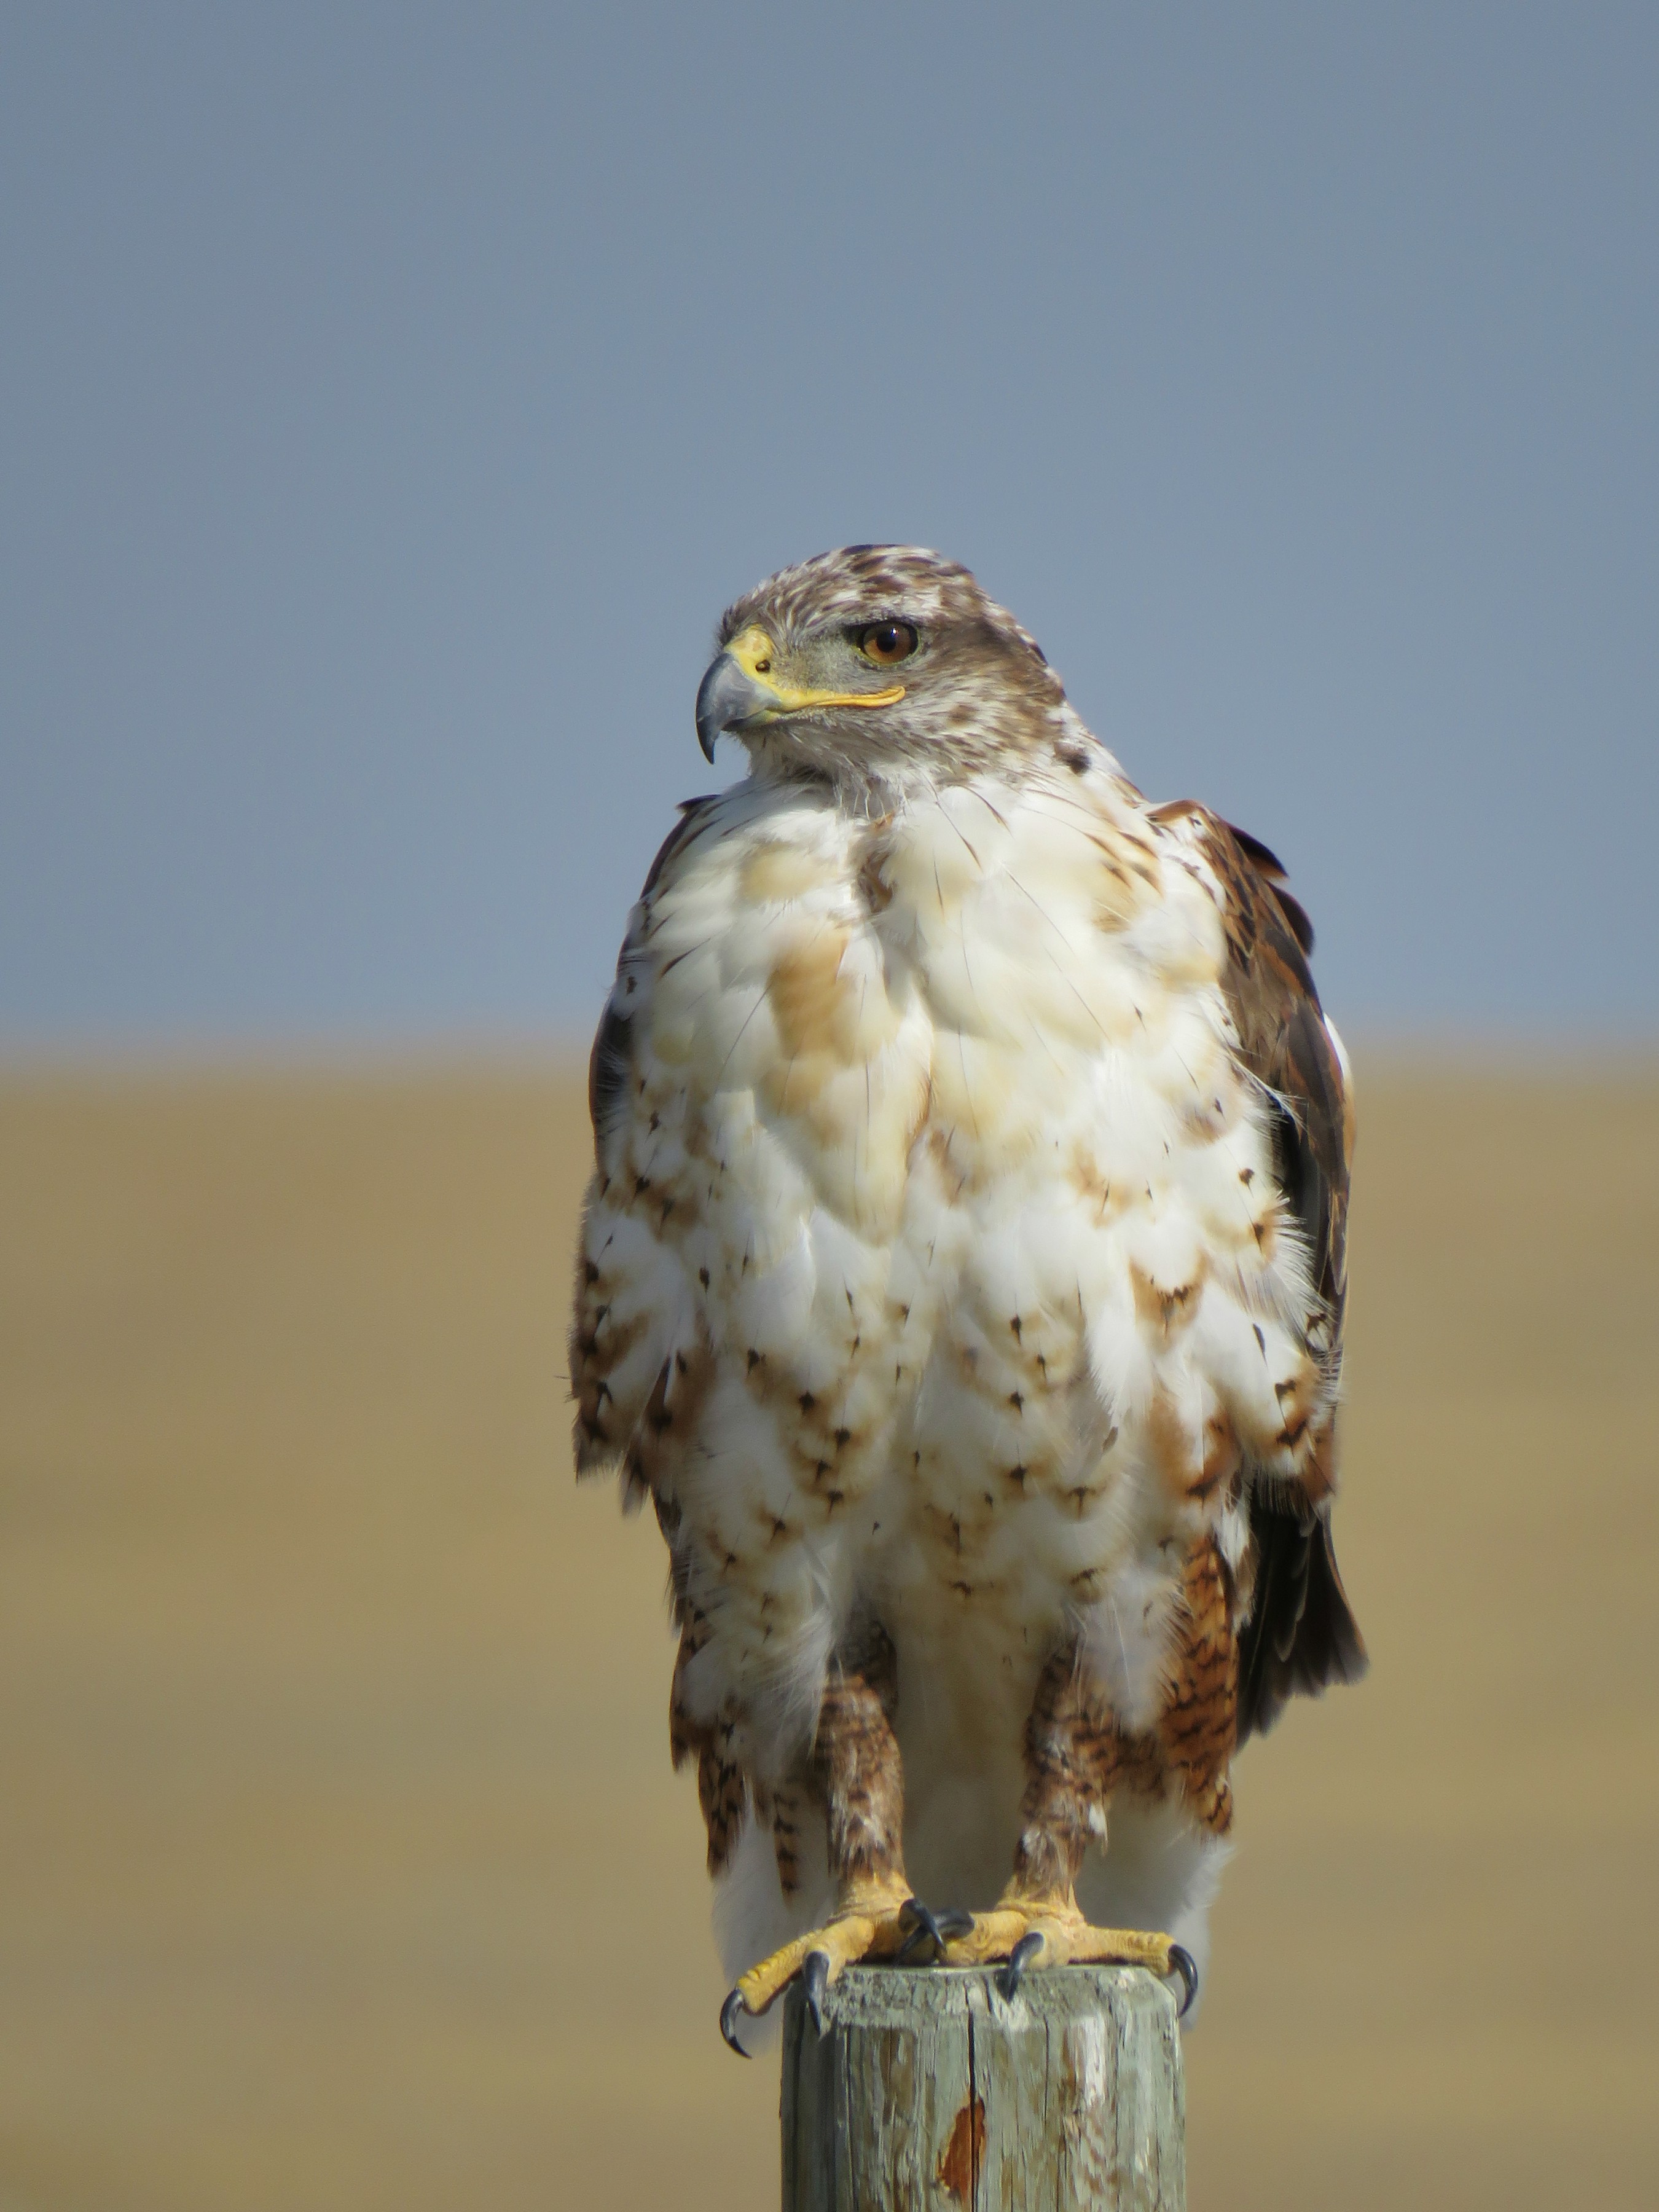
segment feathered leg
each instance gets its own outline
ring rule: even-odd
[[[1070,1649],[1054,1654],[1039,1680],[1025,1734],[1026,1786],[1013,1873],[995,1909],[973,1917],[970,1928],[945,1946],[945,1962],[956,1966],[1007,1960],[1001,1986],[1010,1997],[1028,1966],[1073,1963],[1116,1963],[1142,1966],[1163,1977],[1177,1971],[1186,1984],[1184,2010],[1196,1987],[1196,1970],[1188,1954],[1163,1933],[1094,1928],[1085,1920],[1076,1902],[1075,1884],[1088,1844],[1105,1842],[1107,1806],[1127,1749],[1110,1714],[1091,1692],[1077,1650]]]
[[[741,2051],[735,2032],[740,2016],[763,2014],[796,1975],[801,1974],[816,2013],[824,1989],[852,1962],[894,1956],[932,1922],[912,1899],[902,1862],[902,1775],[899,1749],[882,1697],[866,1672],[836,1670],[826,1685],[809,1764],[808,1780],[826,1809],[830,1869],[836,1883],[836,1911],[827,1924],[799,1936],[743,1974],[722,2009],[721,2025],[727,2041]]]

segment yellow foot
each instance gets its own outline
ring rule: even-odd
[[[1092,1927],[1070,1899],[1006,1899],[990,1912],[973,1915],[970,1928],[946,1942],[942,1958],[948,1966],[968,1966],[1006,1960],[999,1984],[1005,1997],[1012,1999],[1027,1968],[1068,1964],[1126,1964],[1144,1966],[1163,1978],[1177,1972],[1184,1987],[1179,2014],[1184,2017],[1196,1993],[1199,1972],[1190,1954],[1164,1934]]]
[[[826,1925],[800,1936],[743,1974],[721,2008],[720,2026],[725,2040],[741,2055],[749,2057],[737,2036],[739,2018],[763,2015],[798,1973],[801,1977],[816,2026],[823,2032],[822,2002],[824,1990],[839,1978],[845,1966],[871,1959],[889,1959],[910,1951],[927,1936],[943,1941],[939,1926],[902,1886],[896,1888],[854,1893]]]

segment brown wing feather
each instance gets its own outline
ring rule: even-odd
[[[1183,803],[1158,811],[1162,819],[1185,817],[1197,831],[1224,895],[1224,918],[1230,957],[1223,983],[1238,1035],[1240,1056],[1271,1103],[1276,1180],[1306,1243],[1323,1308],[1322,1356],[1334,1376],[1340,1368],[1346,1287],[1346,1224],[1354,1120],[1340,1060],[1325,1023],[1307,958],[1313,933],[1302,909],[1278,884],[1284,870],[1267,848],[1194,805]],[[1249,1613],[1240,1631],[1239,1741],[1270,1728],[1290,1696],[1358,1679],[1366,1667],[1364,1647],[1341,1584],[1330,1530],[1330,1492],[1315,1498],[1304,1487],[1256,1481],[1250,1489],[1250,1526],[1256,1566]],[[1320,1457],[1328,1478],[1334,1474],[1329,1447]]]

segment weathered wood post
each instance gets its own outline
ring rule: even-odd
[[[1185,2212],[1184,2092],[1176,1999],[1154,1976],[1134,1967],[1070,1967],[1028,1973],[1010,2002],[989,1971],[850,1968],[825,1995],[820,2034],[798,1984],[788,1992],[781,2097],[784,2212]]]

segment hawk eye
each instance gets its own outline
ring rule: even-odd
[[[918,633],[913,625],[903,622],[885,622],[868,625],[857,633],[856,642],[860,652],[870,660],[883,666],[894,665],[911,656],[918,647]]]

